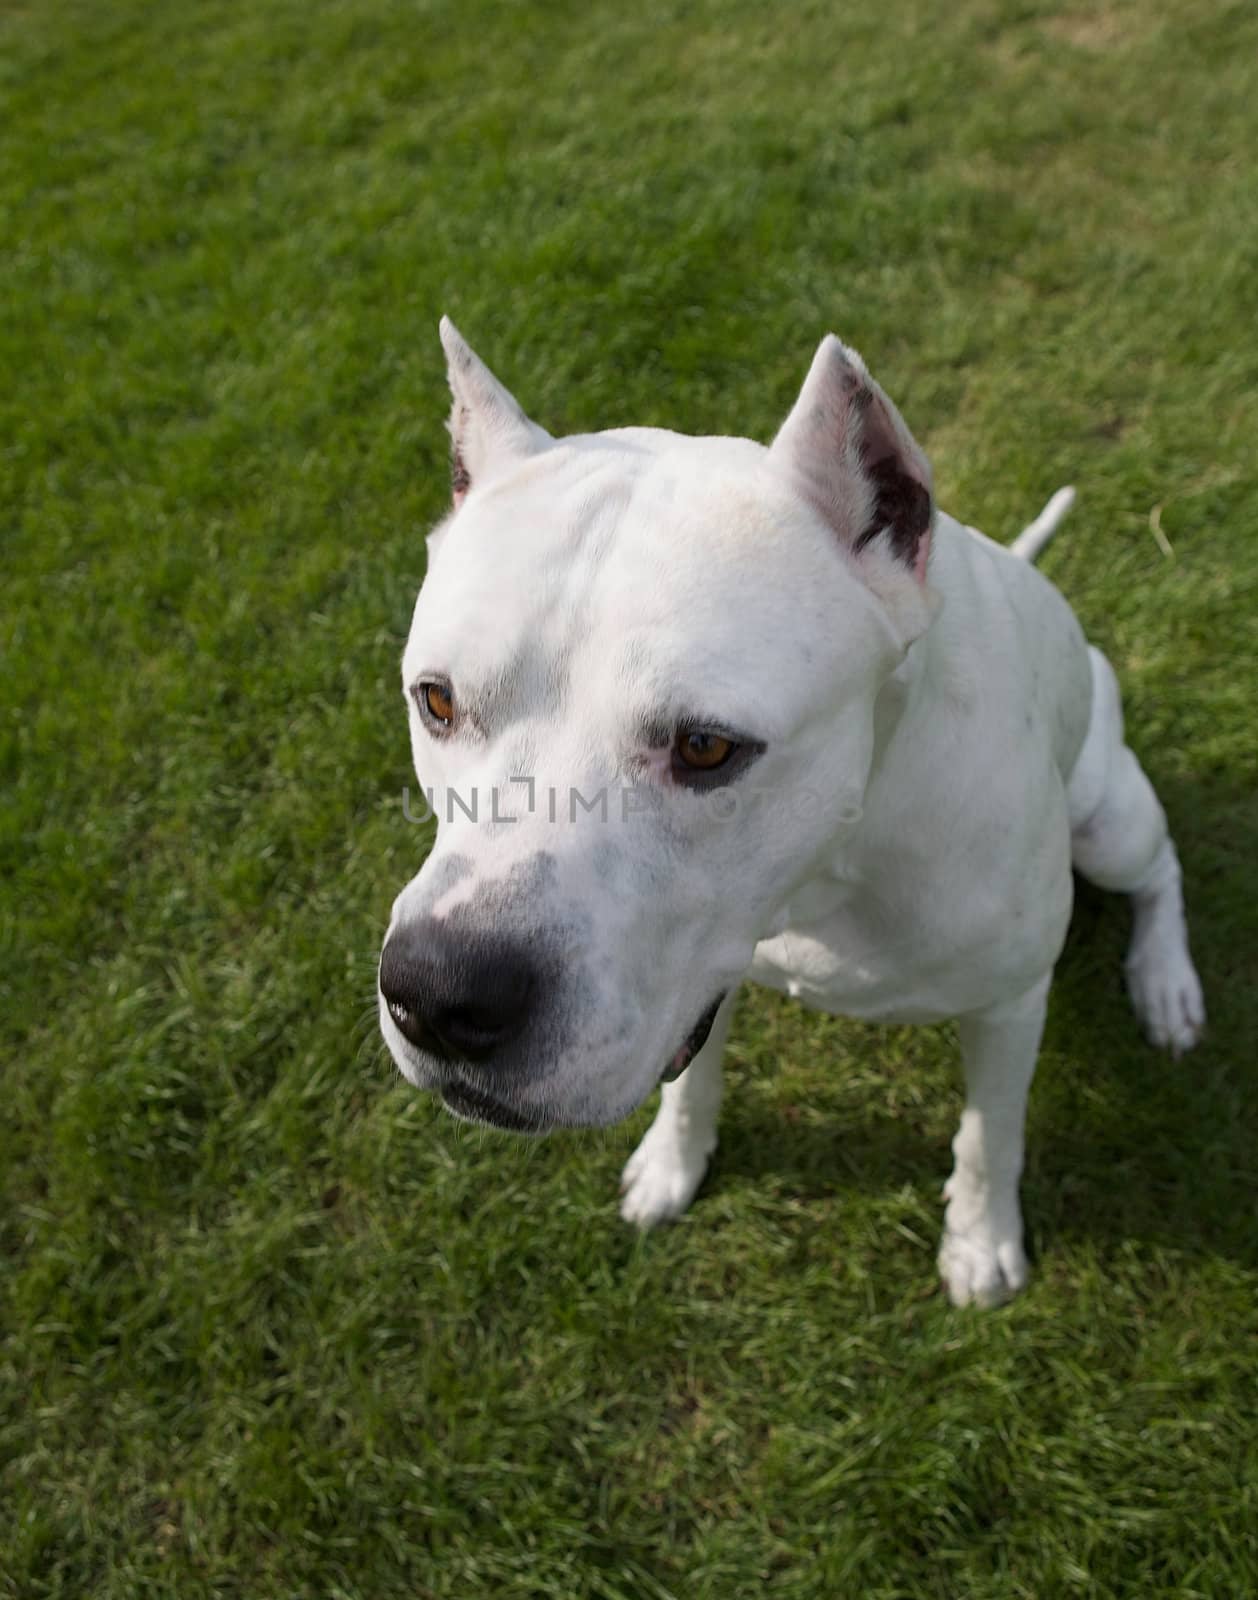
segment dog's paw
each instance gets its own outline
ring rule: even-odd
[[[1134,942],[1126,963],[1126,980],[1131,1003],[1151,1042],[1178,1057],[1198,1043],[1205,1027],[1205,1012],[1201,985],[1184,939],[1154,932]]]
[[[620,1214],[624,1220],[643,1230],[677,1218],[687,1209],[705,1174],[711,1151],[701,1148],[687,1148],[672,1129],[653,1124],[624,1168],[621,1181]]]
[[[945,1230],[938,1258],[939,1270],[952,1304],[959,1307],[974,1304],[984,1308],[1004,1303],[1025,1286],[1029,1277],[1029,1270],[1021,1240],[1017,1232],[1002,1237],[986,1227],[974,1226],[967,1232]]]

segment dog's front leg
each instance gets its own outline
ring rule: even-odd
[[[990,1306],[1002,1302],[1026,1284],[1028,1269],[1024,1252],[1018,1188],[1022,1165],[1026,1104],[1042,1035],[1051,973],[1019,997],[958,1019],[966,1082],[966,1103],[953,1147],[956,1164],[944,1190],[948,1202],[938,1265],[953,1304]]]
[[[674,1082],[663,1085],[660,1106],[655,1119],[622,1172],[621,1217],[644,1229],[678,1217],[684,1212],[701,1183],[717,1141],[716,1127],[722,1092],[721,1060],[736,1000],[736,989],[722,1001],[706,1041],[689,1065]]]

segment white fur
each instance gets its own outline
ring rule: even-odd
[[[1010,546],[1011,553],[1027,561],[1035,561],[1053,537],[1074,503],[1076,497],[1073,487],[1065,486],[1054,493],[1041,512],[1013,541]]]
[[[451,428],[472,482],[435,536],[402,667],[416,766],[441,818],[432,856],[395,902],[391,929],[417,916],[443,917],[545,857],[545,887],[528,907],[503,913],[543,938],[552,928],[576,929],[564,969],[572,984],[562,1040],[541,1076],[502,1091],[552,1123],[610,1123],[644,1101],[706,1004],[747,976],[830,1012],[887,1022],[959,1019],[968,1093],[949,1181],[940,1268],[954,1302],[994,1303],[1027,1281],[1018,1200],[1023,1118],[1054,965],[1070,918],[1073,868],[1134,896],[1137,922],[1127,971],[1133,1000],[1152,1037],[1178,1052],[1194,1044],[1205,1019],[1185,933],[1178,864],[1154,793],[1125,743],[1114,677],[1058,592],[1024,560],[938,512],[916,563],[897,560],[888,538],[857,539],[872,502],[849,430],[872,425],[915,482],[929,484],[929,467],[894,407],[838,341],[824,343],[796,408],[773,446],[635,428],[551,441],[444,323],[456,404]],[[722,1046],[733,998],[690,1067],[664,1091],[657,1118],[625,1170],[622,1214],[642,1227],[676,1216],[691,1202],[715,1146]],[[731,788],[738,814],[720,821],[708,800],[670,781],[667,760],[641,742],[643,725],[697,714],[764,742],[762,756]],[[450,738],[434,739],[415,710],[410,687],[438,672],[475,711]],[[410,1081],[435,1085],[439,1069],[405,1043],[382,1004],[381,1029]],[[1063,490],[1018,541],[1024,554],[1041,548],[1073,498]],[[608,818],[568,812],[571,789],[611,794]],[[476,823],[448,808],[450,788],[483,801]],[[630,781],[651,799],[645,810],[620,803]],[[850,406],[852,383],[870,385],[872,405]]]

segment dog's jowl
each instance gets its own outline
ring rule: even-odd
[[[1187,942],[1178,863],[1160,803],[1125,741],[1117,681],[1059,593],[1031,564],[1072,498],[1064,493],[1007,549],[935,508],[928,460],[858,356],[831,336],[821,343],[794,408],[771,445],[634,428],[556,439],[528,418],[447,321],[441,324],[453,400],[454,506],[430,537],[428,574],[416,604],[401,676],[417,773],[439,822],[432,855],[396,899],[379,969],[381,1029],[402,1073],[467,1118],[519,1130],[613,1123],[663,1084],[659,1114],[624,1171],[623,1215],[643,1227],[677,1216],[694,1196],[716,1142],[722,1051],[739,983],[750,977],[833,1013],[902,1023],[957,1018],[967,1084],[938,1262],[954,1302],[998,1302],[1027,1281],[1018,1194],[1027,1096],[1072,897],[1072,871],[1131,897],[1135,924],[1126,969],[1132,1002],[1151,1039],[1178,1054],[1197,1042],[1205,1013]]]

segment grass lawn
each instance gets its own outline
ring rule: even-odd
[[[1251,1595],[1258,1592],[1258,732],[1258,11],[1218,0],[833,4],[686,0],[532,6],[500,0],[11,0],[0,9],[0,860],[0,1185],[0,1596],[356,1600],[674,1600]],[[689,1218],[641,1240],[614,1213],[617,1173],[646,1123],[533,1143],[464,1128],[397,1081],[374,1033],[374,968],[389,904],[428,843],[400,809],[409,756],[396,671],[430,526],[447,504],[446,392],[435,321],[444,309],[552,431],[641,422],[769,437],[827,328],[859,346],[933,457],[944,506],[1003,538],[1069,480],[1081,503],[1044,563],[1120,671],[1130,728],[1178,835],[1212,1031],[1179,1065],[1142,1044],[1120,986],[1127,908],[1081,889],[1032,1100],[1024,1203],[1036,1275],[1025,1297],[998,1314],[955,1313],[937,1290],[933,1258],[960,1090],[951,1030],[878,1030],[818,1017],[753,991],[735,1022],[721,1151]]]

